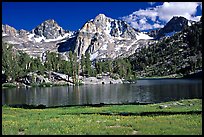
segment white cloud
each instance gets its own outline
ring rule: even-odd
[[[149,18],[153,21],[155,21],[158,13],[156,13],[158,12],[153,9],[148,9],[144,10],[140,10],[132,13],[137,16],[134,17],[138,16],[141,17],[145,17]]]
[[[197,7],[200,5],[196,2],[164,2],[162,6],[157,7],[157,11],[158,13],[159,19],[167,22],[168,21],[174,16],[182,16],[188,19],[192,19],[196,13],[197,9]]]
[[[139,24],[136,22],[130,22],[130,25],[134,28],[139,29]]]
[[[201,16],[195,16],[197,17],[192,17],[191,20],[198,21],[200,20]]]
[[[154,25],[153,23],[153,28],[161,28],[165,26],[157,23],[155,23]]]
[[[136,11],[131,14],[120,18],[134,26],[137,29],[141,30],[145,30],[147,28],[151,28],[149,29],[156,28],[161,28],[164,24],[160,23],[162,22],[165,23],[169,21],[173,16],[182,16],[190,20],[196,21],[200,20],[200,17],[202,16],[195,16],[195,15],[197,11],[197,7],[200,7],[202,11],[202,2],[164,2],[163,4],[158,6],[145,9],[141,9],[137,11]],[[150,21],[154,23],[152,23],[150,25]],[[152,3],[151,3],[152,5],[154,4]]]
[[[145,24],[140,26],[141,28],[139,29],[143,30],[146,30],[153,29],[152,25],[148,23]]]
[[[139,20],[140,25],[141,24],[145,24],[147,21],[147,20],[144,16],[143,18]]]

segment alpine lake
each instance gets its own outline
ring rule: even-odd
[[[170,101],[174,101],[182,99],[187,99],[202,98],[202,80],[192,79],[142,79],[135,82],[136,83],[118,84],[104,84],[92,85],[70,86],[41,87],[23,88],[8,88],[2,89],[2,105],[33,105],[35,106],[42,105],[46,107],[55,107],[89,105],[124,104],[147,104],[165,102]]]

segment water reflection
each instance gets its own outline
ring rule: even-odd
[[[133,103],[137,102],[142,103],[156,103],[166,101],[177,100],[187,98],[202,98],[202,80],[140,80],[135,84],[119,84],[97,85],[86,85],[74,87],[70,86],[60,87],[55,87],[39,88],[41,87],[33,88],[28,89],[24,88],[3,89],[2,94],[2,104],[22,104],[37,105],[42,104],[50,107],[53,106],[77,105],[96,104],[104,103],[105,104],[110,104]]]

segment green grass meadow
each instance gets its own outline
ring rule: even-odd
[[[32,109],[14,108],[6,106],[2,106],[2,134],[5,135],[202,135],[202,113],[198,114],[194,113],[188,115],[187,112],[200,112],[202,111],[202,99],[190,99],[188,100],[182,100],[174,102],[168,102],[155,104],[141,105],[108,105],[100,107],[85,106],[63,107],[56,108],[36,109]],[[158,113],[161,112],[168,113],[175,112],[175,114],[171,114],[163,115]],[[119,114],[130,113],[135,115],[121,115]],[[161,105],[169,105],[165,108],[160,108]],[[154,112],[156,115],[149,115],[148,112]],[[178,112],[186,112],[181,114],[176,114]],[[146,115],[139,115],[146,112]]]

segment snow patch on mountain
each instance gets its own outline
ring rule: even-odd
[[[117,51],[121,50],[122,47],[124,47],[123,43],[122,45],[118,45],[114,48],[116,52]]]
[[[192,24],[189,20],[188,22],[188,26],[191,26]]]
[[[2,36],[8,36],[8,34],[3,33]]]
[[[107,50],[108,45],[106,44],[104,45],[99,49],[102,50]]]
[[[29,40],[32,41],[35,35],[36,34],[29,34],[28,37]]]
[[[73,36],[69,33],[65,33],[67,34],[64,34],[64,36],[60,36],[55,39],[45,39],[44,42],[50,42],[57,41],[61,40],[65,38],[70,38],[68,37]]]
[[[96,52],[90,55],[90,60],[92,61],[97,58],[99,54],[97,50]]]
[[[138,33],[137,36],[137,40],[142,39],[153,39],[153,37],[148,36],[148,35],[141,32],[142,33]]]
[[[63,39],[72,37],[73,35],[73,33],[65,33],[64,36],[61,36],[61,35],[54,39],[47,39],[47,38],[43,36],[39,37],[39,35],[37,38],[35,34],[29,34],[28,37],[29,40],[32,41],[34,40],[35,42],[39,43],[43,41],[44,42],[51,42],[63,40]]]
[[[44,36],[40,36],[42,37],[34,38],[35,41],[39,43],[46,39]]]
[[[17,44],[15,45],[22,44],[20,42],[12,41],[6,41],[10,44]]]
[[[112,36],[110,36],[111,28],[111,24],[107,22],[106,23],[106,29],[104,30],[106,34],[110,37]]]

